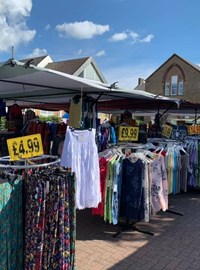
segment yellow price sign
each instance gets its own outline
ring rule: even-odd
[[[200,134],[200,125],[195,125],[195,134],[198,135]]]
[[[188,127],[188,135],[192,135],[196,134],[196,129],[195,125],[191,125],[189,126]]]
[[[171,137],[172,132],[173,128],[170,126],[166,124],[163,126],[162,134],[164,137],[169,138]]]
[[[8,149],[9,155],[11,160],[17,160],[35,157],[36,156],[43,155],[43,147],[42,143],[41,134],[36,134],[34,135],[24,136],[16,138],[8,139],[7,142]]]
[[[137,127],[133,127],[121,126],[119,127],[118,140],[121,141],[138,141],[139,132],[139,128]]]

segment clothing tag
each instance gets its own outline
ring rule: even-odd
[[[114,184],[113,192],[117,192],[117,184]]]
[[[78,141],[81,142],[86,142],[86,137],[83,135],[78,135]]]
[[[46,184],[46,194],[50,193],[49,192],[49,181],[47,181]]]

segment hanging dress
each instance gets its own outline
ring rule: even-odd
[[[100,177],[98,152],[95,140],[95,129],[89,130],[73,130],[68,127],[66,133],[61,160],[61,166],[71,168],[76,175],[76,207],[79,209],[98,207],[99,202],[101,202]]]
[[[121,199],[120,206],[120,217],[124,217],[128,219],[132,219],[136,221],[140,221],[140,220],[144,219],[144,187],[143,189],[144,166],[143,162],[139,159],[135,162],[131,162],[127,157],[123,162],[122,183]]]

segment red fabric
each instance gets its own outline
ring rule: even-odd
[[[57,130],[57,134],[60,135],[65,135],[67,127],[67,125],[68,124],[62,123],[58,125]]]
[[[48,125],[44,122],[40,122],[30,121],[26,129],[26,134],[28,135],[37,134],[41,134],[42,142],[43,146],[44,154],[48,154],[49,152],[49,139],[50,129]]]
[[[104,208],[105,196],[106,180],[108,164],[108,161],[103,157],[99,159],[100,175],[100,180],[101,190],[102,200],[99,204],[97,208],[93,208],[92,211],[92,215],[99,215],[103,217],[104,215]]]
[[[162,150],[161,155],[165,157],[167,152],[164,150]]]
[[[17,118],[22,118],[22,110],[20,106],[19,108],[19,106],[15,104],[16,105],[11,106],[9,114],[10,120],[13,120]]]

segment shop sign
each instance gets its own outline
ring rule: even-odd
[[[15,161],[16,160],[25,159],[35,157],[41,155],[43,155],[43,147],[42,143],[41,134],[33,134],[35,135],[24,136],[16,138],[8,139],[7,142],[8,149],[9,155],[11,160]]]
[[[169,139],[171,136],[173,129],[170,125],[165,124],[163,127],[162,133],[162,137],[163,136]]]
[[[118,141],[138,141],[139,132],[139,128],[137,127],[120,126],[118,132]]]

